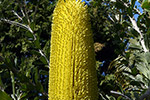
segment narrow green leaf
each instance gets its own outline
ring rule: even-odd
[[[39,78],[38,73],[38,71],[36,67],[34,70],[34,79],[36,84],[38,81],[38,76]]]
[[[132,17],[133,15],[132,9],[133,8],[129,7],[127,9],[128,14]]]
[[[4,88],[4,85],[2,81],[1,76],[0,77],[0,87],[3,88]]]

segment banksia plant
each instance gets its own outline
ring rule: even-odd
[[[53,14],[51,38],[51,50],[50,61],[49,82],[49,100],[97,100],[98,98],[97,78],[96,74],[95,63],[95,56],[94,51],[92,34],[90,20],[87,10],[87,6],[80,0],[59,0],[57,4]]]

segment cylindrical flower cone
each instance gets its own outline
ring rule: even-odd
[[[80,0],[59,0],[53,14],[51,38],[50,62],[49,81],[49,88],[48,92],[49,100],[97,100],[98,98],[97,78],[96,74],[95,61],[95,56],[94,51],[92,34],[90,20],[87,9],[87,6]]]

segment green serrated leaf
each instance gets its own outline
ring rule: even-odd
[[[26,17],[23,17],[23,20],[24,24],[28,25],[28,21]]]
[[[47,64],[47,63],[46,59],[42,56],[41,55],[40,60],[44,63],[42,64]]]
[[[148,53],[145,53],[145,58],[150,65],[150,52],[146,52]]]
[[[3,100],[12,100],[12,98],[5,92],[0,90],[0,99]]]
[[[35,22],[32,22],[30,25],[31,29],[34,30],[35,26]]]
[[[139,16],[137,20],[137,25],[140,26],[140,21],[144,16],[144,14],[143,14]]]
[[[7,8],[7,7],[9,4],[9,0],[4,0],[2,3],[3,7],[6,8]]]
[[[44,90],[42,84],[39,82],[37,82],[36,86],[38,91],[42,93],[43,91],[44,93]]]
[[[142,47],[139,45],[134,44],[130,44],[129,49],[136,50],[142,50]]]
[[[150,10],[150,0],[143,0],[141,7],[145,9]]]
[[[131,4],[132,8],[134,7],[135,3],[136,0],[131,0]]]
[[[31,53],[34,55],[40,56],[41,55],[38,51],[34,50],[31,50]]]
[[[48,71],[41,70],[38,72],[42,75],[48,75]]]
[[[34,38],[32,33],[28,31],[26,31],[25,36],[29,37],[30,38]]]
[[[40,40],[38,36],[37,38],[34,42],[35,46],[39,49],[41,49],[40,42]]]

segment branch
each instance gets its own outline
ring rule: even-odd
[[[21,27],[25,29],[26,29],[31,32],[34,38],[35,41],[37,39],[33,31],[30,27],[29,25],[26,25],[18,22],[5,19],[1,18],[0,21],[3,21],[8,23],[11,24]],[[26,6],[25,9],[25,14],[24,12],[21,7],[21,11],[24,17],[25,15],[29,23],[30,23],[29,17],[27,11]],[[42,50],[39,49],[39,52],[41,55],[42,56],[46,59],[48,65],[49,65],[49,61],[45,55],[42,51]],[[22,20],[22,19],[14,10],[13,12],[18,18]],[[36,6],[35,12],[36,14],[37,8]],[[25,3],[25,5],[26,5],[26,4]]]
[[[109,14],[108,16],[112,22],[115,22],[111,16]]]
[[[31,32],[34,38],[35,41],[36,39],[36,35],[35,37],[33,30],[28,26],[30,25],[25,25],[15,21],[11,21],[6,19],[1,18],[0,21],[3,21],[8,23],[11,24],[21,27],[25,29],[26,29]]]
[[[150,87],[149,87],[146,92],[142,95],[140,96],[139,100],[144,100],[144,98],[146,98],[150,96]]]
[[[29,26],[27,25],[22,24],[18,22],[5,19],[1,18],[0,20],[8,23],[11,24],[21,27],[25,29],[26,29],[32,33],[33,33],[33,32]]]
[[[46,59],[47,63],[48,65],[49,63],[49,62],[47,58],[43,52],[41,52],[43,51],[39,49],[39,52],[41,55],[42,56]]]
[[[128,100],[131,100],[129,97],[119,92],[114,91],[110,91],[110,93],[118,95],[123,97]]]
[[[22,8],[21,9],[21,11],[24,18],[25,14]]]
[[[144,52],[148,52],[147,48],[146,48],[143,35],[140,30],[139,27],[138,27],[136,22],[135,19],[134,19],[129,16],[128,16],[131,22],[134,29],[139,33],[141,38],[140,37],[141,42],[140,40],[142,46],[144,50]]]
[[[29,24],[30,24],[30,20],[28,14],[26,6],[26,0],[24,0],[25,13],[27,19]]]
[[[34,38],[34,40],[36,40],[36,36],[34,34],[33,30],[31,29],[29,25],[25,25],[15,21],[11,21],[6,19],[2,19],[1,17],[0,21],[4,21],[10,24],[12,24],[23,28],[26,29],[31,32]],[[39,53],[42,55],[40,56],[43,56],[46,60],[49,65],[49,62],[47,58],[43,52],[41,52],[43,51],[39,49]]]
[[[14,14],[15,15],[21,20],[23,19],[17,14],[17,11],[16,13],[13,9],[12,11]]]
[[[138,27],[136,22],[134,18],[132,18],[128,15],[129,18],[131,22],[134,29],[139,33],[141,38],[140,37],[141,42],[140,40],[142,46],[144,50],[144,52],[148,52],[147,48],[146,48],[143,35],[140,30],[139,27]],[[121,3],[126,7],[128,8],[129,7],[127,3],[126,3],[121,0],[116,0]],[[133,9],[137,11],[140,16],[142,14],[137,10],[139,9],[134,8]]]
[[[38,2],[35,8],[33,19],[32,21],[36,20],[35,19],[35,17],[37,12],[38,4],[39,4]],[[39,0],[38,1],[39,3]]]
[[[119,2],[123,4],[124,6],[128,8],[130,6],[127,6],[132,4],[128,4],[124,2],[121,0],[117,0],[117,2]],[[141,14],[141,13],[138,9],[134,7],[133,10],[135,10],[140,16]]]

